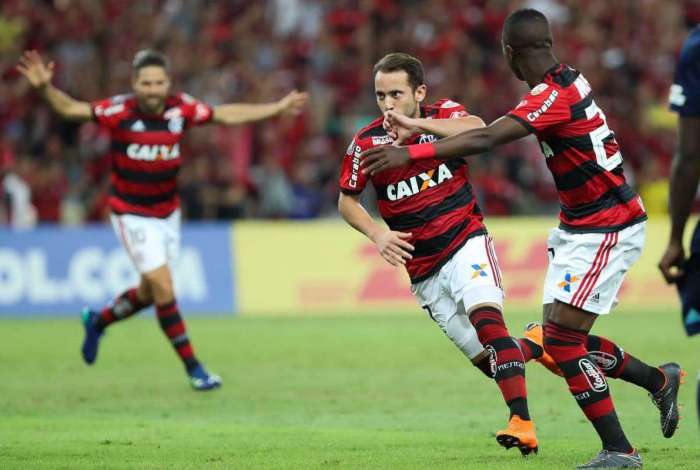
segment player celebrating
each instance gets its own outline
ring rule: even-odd
[[[369,180],[360,171],[359,161],[361,152],[392,141],[425,142],[483,126],[483,120],[467,114],[462,105],[445,99],[428,106],[421,105],[427,91],[421,62],[408,54],[393,53],[384,57],[374,66],[375,94],[378,106],[383,113],[391,112],[415,118],[415,126],[407,131],[386,126],[382,115],[356,134],[343,160],[340,181],[339,211],[347,222],[375,243],[381,256],[393,266],[405,265],[412,283],[411,290],[427,313],[466,356],[490,377],[494,377],[510,410],[510,420],[506,430],[497,432],[497,440],[504,448],[518,447],[525,456],[538,448],[535,430],[529,415],[524,375],[524,358],[516,342],[510,337],[502,315],[503,294],[497,260],[469,182],[466,161],[459,159],[446,163],[433,159],[408,162],[398,169],[378,172],[369,178],[377,193],[379,210],[390,229],[379,227],[360,204],[359,197]]]
[[[529,85],[531,91],[511,112],[486,127],[469,131],[434,143],[428,142],[403,148],[388,146],[367,150],[360,156],[363,173],[377,175],[405,165],[435,160],[460,161],[464,155],[480,154],[498,145],[513,141],[533,133],[537,136],[559,192],[561,206],[560,227],[552,230],[548,242],[550,261],[544,287],[544,348],[562,372],[576,400],[602,440],[603,450],[582,468],[636,468],[642,466],[641,457],[628,441],[617,418],[604,373],[588,354],[587,345],[598,342],[598,348],[611,354],[606,375],[621,378],[647,388],[661,412],[662,431],[667,438],[675,431],[678,421],[677,394],[682,375],[679,365],[672,362],[655,369],[624,352],[609,340],[587,334],[598,316],[609,313],[626,272],[640,255],[644,238],[646,216],[639,196],[626,184],[621,165],[622,157],[613,133],[608,128],[604,114],[594,102],[589,84],[578,71],[557,61],[551,50],[552,38],[548,22],[543,14],[533,9],[523,9],[508,15],[503,30],[503,51],[514,74]],[[393,127],[410,127],[410,122],[394,112],[386,117]]]
[[[167,58],[156,51],[142,50],[135,55],[132,66],[132,80],[133,94],[121,95],[92,103],[77,101],[51,85],[54,63],[45,64],[37,51],[24,52],[17,68],[41,94],[55,112],[64,118],[79,121],[95,120],[98,124],[108,129],[111,135],[111,194],[109,201],[113,228],[140,275],[139,285],[124,292],[99,313],[85,309],[82,320],[86,331],[81,354],[88,365],[95,361],[100,339],[106,327],[115,322],[126,319],[154,304],[160,326],[184,364],[192,386],[196,390],[208,390],[220,386],[221,378],[207,372],[195,356],[176,302],[169,264],[176,259],[180,244],[180,215],[176,176],[181,164],[180,142],[188,128],[210,122],[231,125],[262,120],[283,113],[298,113],[307,100],[306,94],[293,91],[277,102],[265,104],[227,104],[211,107],[183,93],[170,93],[171,85]]]

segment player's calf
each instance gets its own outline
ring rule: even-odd
[[[544,327],[544,345],[545,349],[557,363],[563,374],[569,386],[570,391],[586,416],[593,425],[601,439],[604,450],[626,453],[632,451],[632,447],[625,435],[618,420],[610,394],[605,375],[589,357],[585,347],[587,332],[574,329],[548,321]]]
[[[479,339],[486,349],[490,349],[495,359],[496,368],[494,377],[511,412],[511,417],[516,415],[525,420],[530,419],[527,403],[527,395],[525,383],[525,372],[523,355],[518,346],[508,332],[501,313],[497,308],[490,306],[483,306],[473,310],[469,317],[476,330]]]

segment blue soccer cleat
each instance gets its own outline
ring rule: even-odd
[[[82,322],[85,330],[85,335],[81,350],[82,356],[85,362],[89,365],[93,364],[96,359],[100,339],[104,331],[96,326],[99,314],[88,308],[84,308],[81,313]]]
[[[191,386],[198,391],[205,391],[214,389],[220,387],[222,384],[222,380],[218,375],[210,374],[204,369],[202,365],[198,365],[190,371],[188,371]]]

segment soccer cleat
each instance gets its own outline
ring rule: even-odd
[[[642,468],[642,461],[641,457],[637,451],[633,449],[632,453],[628,453],[606,450],[604,449],[595,457],[590,461],[585,464],[577,466],[578,469],[605,468]]]
[[[678,426],[679,418],[679,412],[677,400],[678,391],[680,386],[684,381],[685,373],[677,363],[668,363],[659,366],[659,370],[666,376],[666,381],[662,389],[654,394],[649,394],[653,402],[660,411],[660,416],[661,430],[664,437],[668,438],[672,437]]]
[[[85,331],[85,336],[82,344],[81,351],[83,359],[89,365],[93,364],[96,358],[100,339],[104,332],[104,330],[97,328],[96,324],[99,314],[88,308],[84,308],[81,312],[81,318]]]
[[[554,359],[544,350],[543,339],[543,330],[541,324],[534,322],[530,322],[525,328],[524,338],[538,345],[542,350],[542,356],[534,359],[549,370],[556,375],[563,377],[563,374]]]
[[[510,420],[507,428],[496,433],[497,442],[506,449],[517,447],[521,452],[523,456],[528,456],[531,452],[538,453],[538,442],[536,436],[534,423],[530,420],[523,420],[517,415],[513,415]]]
[[[217,375],[208,373],[201,365],[197,365],[195,368],[188,372],[191,386],[198,391],[205,391],[214,389],[220,387],[222,383],[221,378]]]

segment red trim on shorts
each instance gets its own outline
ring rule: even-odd
[[[484,236],[485,245],[485,249],[495,283],[497,287],[502,288],[500,282],[500,277],[498,273],[498,268],[497,264],[492,257],[491,251],[489,247],[489,236]]]
[[[119,229],[119,234],[121,238],[128,256],[131,260],[135,267],[137,266],[135,259],[130,249],[129,244],[125,235],[124,230],[123,224],[120,216],[116,216],[117,222]]]
[[[595,271],[592,266],[587,275],[591,274],[584,286],[584,282],[579,288],[573,299],[572,305],[579,308],[582,308],[587,298],[591,293],[600,277],[603,269],[607,266],[612,248],[616,246],[618,241],[618,232],[613,232],[606,235],[604,240],[594,262]],[[584,281],[587,279],[584,276]]]

